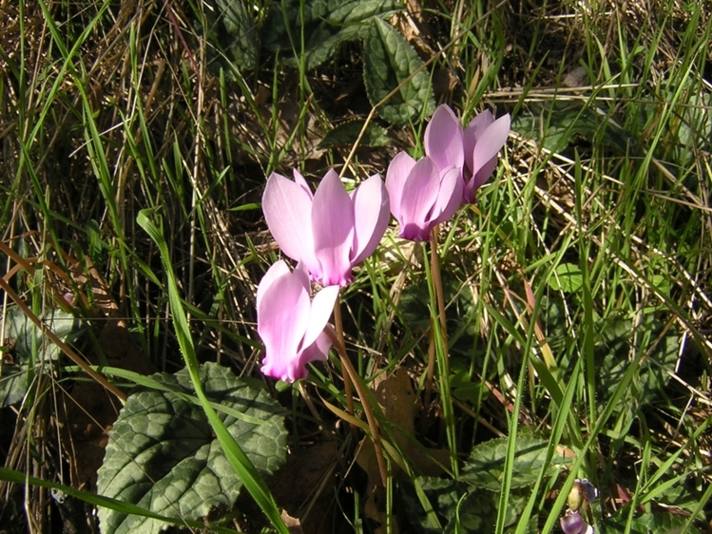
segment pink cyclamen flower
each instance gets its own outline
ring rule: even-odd
[[[461,176],[461,168],[450,166],[441,171],[431,158],[425,157],[417,162],[405,152],[400,152],[389,164],[386,180],[391,212],[400,224],[400,236],[406,239],[417,241],[427,240],[433,226],[450,218],[460,206],[462,201],[463,182]]]
[[[311,278],[324,286],[333,285],[343,286],[351,282],[351,269],[374,252],[389,222],[388,195],[380,176],[375,175],[364,181],[350,194],[346,192],[338,176],[333,170],[329,170],[313,194],[301,174],[294,170],[294,181],[273,172],[267,182],[262,201],[263,211],[270,231],[285,255],[304,264]]]
[[[463,190],[463,202],[470,202],[474,200],[476,190],[488,179],[496,167],[498,154],[506,142],[510,129],[510,116],[507,114],[495,120],[491,112],[487,110],[477,115],[464,130],[454,112],[446,105],[441,105],[435,111],[426,129],[424,143],[425,152],[436,164],[441,171],[452,166],[461,168],[465,184]]]
[[[299,264],[294,271],[290,271],[286,263],[281,260],[271,266],[260,282],[257,291],[257,330],[265,346],[265,355],[262,363],[261,372],[268,376],[290,382],[306,377],[308,373],[306,366],[310,361],[326,360],[328,351],[332,343],[330,338],[324,331],[338,295],[339,286],[331,286],[324,288],[310,298],[308,275]]]

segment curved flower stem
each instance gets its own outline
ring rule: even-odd
[[[435,293],[440,329],[440,334],[445,353],[448,354],[448,344],[446,322],[444,293],[442,282],[439,259],[437,251],[438,245],[438,234],[439,226],[437,225],[432,228],[430,236],[430,270],[432,283]],[[435,328],[433,327],[429,337],[428,360],[426,379],[426,405],[429,404],[433,380],[435,364],[436,351]]]
[[[340,296],[338,296],[334,306],[334,310],[333,314],[334,320],[336,341],[338,346],[344,347],[344,356],[345,354],[345,342],[343,332],[343,328],[340,299]],[[342,377],[344,385],[344,394],[346,398],[347,412],[354,415],[353,396],[353,389],[352,382],[342,362]],[[341,350],[338,351],[341,357]]]
[[[445,301],[438,252],[438,225],[431,230],[430,241],[430,265],[426,264],[426,273],[429,291],[432,328],[429,355],[427,382],[429,387],[432,382],[435,364],[433,360],[437,360],[440,399],[445,423],[451,463],[452,472],[456,478],[459,472],[457,454],[457,443],[452,398],[450,394],[448,344],[445,309]]]
[[[376,462],[378,465],[378,471],[381,476],[381,481],[385,487],[388,480],[388,471],[386,468],[386,462],[383,456],[383,448],[381,445],[381,433],[378,428],[378,424],[368,401],[368,397],[360,378],[356,372],[346,351],[346,347],[343,342],[343,339],[339,339],[338,334],[334,334],[334,344],[341,360],[341,366],[351,380],[361,401],[371,435],[373,442],[373,449],[376,454]]]

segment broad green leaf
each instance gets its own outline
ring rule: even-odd
[[[504,469],[508,438],[497,438],[476,445],[472,450],[469,458],[462,471],[461,480],[474,488],[484,489],[495,492],[499,492],[504,474]],[[512,489],[529,487],[535,483],[546,459],[548,440],[525,433],[517,436],[516,447],[511,485]],[[560,466],[568,461],[561,455],[554,453],[549,468],[552,474]]]
[[[389,122],[396,125],[404,124],[421,116],[429,116],[434,108],[433,94],[428,71],[424,68],[422,60],[399,32],[381,19],[375,18],[372,22],[368,35],[364,40],[364,81],[370,102],[375,105],[395,90],[395,92],[379,110],[382,117]]]
[[[172,392],[162,391],[145,391],[131,395],[120,413],[111,433],[103,464],[98,472],[97,489],[100,494],[139,506],[158,514],[189,519],[203,518],[216,507],[232,508],[244,485],[230,465],[201,407]],[[200,367],[201,382],[209,399],[241,412],[245,416],[239,418],[220,412],[219,417],[229,432],[238,442],[256,468],[263,474],[273,473],[284,462],[286,454],[286,432],[279,406],[264,392],[248,385],[229,370],[216,364],[206,363]],[[155,519],[131,515],[109,509],[100,509],[101,531],[115,533],[138,531],[149,533],[160,531],[166,524]],[[188,372],[184,369],[173,375],[153,375],[158,381],[191,394],[193,390]]]
[[[0,407],[5,407],[21,401],[24,397],[27,391],[31,377],[28,365],[19,365],[7,363],[3,363],[0,369]]]
[[[361,39],[368,34],[370,26],[370,22],[358,22],[345,27],[333,33],[333,29],[323,25],[319,27],[311,33],[310,37],[309,46],[306,53],[306,68],[309,70],[314,69],[332,58],[343,44]]]
[[[225,30],[231,37],[230,51],[235,62],[243,69],[254,69],[257,63],[259,48],[259,42],[258,21],[249,7],[249,3],[226,0],[217,0],[217,5],[221,11]]]
[[[329,13],[326,19],[328,23],[335,26],[342,27],[355,22],[360,22],[374,16],[387,14],[401,8],[401,2],[394,0],[351,0],[344,3]]]
[[[33,353],[45,360],[49,359],[56,360],[60,354],[60,349],[42,334],[41,330],[16,306],[8,306],[5,311],[5,339],[11,342],[16,363],[27,363],[32,361]],[[57,309],[48,311],[46,315],[40,318],[46,326],[52,330],[60,339],[65,340],[75,328],[75,319],[70,313]]]
[[[582,272],[579,266],[571,263],[561,263],[556,268],[553,275],[548,279],[548,283],[551,288],[556,291],[562,291],[568,293],[573,293],[579,291],[583,284],[583,279]]]
[[[23,400],[32,377],[30,371],[33,366],[57,360],[60,354],[60,349],[48,339],[34,323],[16,306],[8,306],[5,310],[5,351],[3,355],[3,362],[0,368],[0,407],[7,406]],[[61,340],[66,340],[75,329],[76,322],[74,317],[67,312],[58,309],[49,312],[42,320]],[[12,356],[12,363],[8,360],[8,356]]]
[[[307,69],[315,68],[332,58],[344,43],[359,40],[367,36],[372,18],[385,16],[401,8],[401,2],[393,0],[317,0],[301,4],[299,0],[283,0],[272,5],[270,16],[264,27],[262,38],[265,48],[273,52],[279,50],[284,51],[289,55],[288,62],[293,66],[298,64],[300,51],[295,46],[303,34],[305,39],[305,56]]]
[[[423,489],[428,499],[443,522],[445,528],[435,529],[424,524],[424,514],[411,497],[406,497],[406,505],[410,508],[408,515],[420,532],[433,533],[468,533],[493,532],[496,521],[498,501],[498,493],[482,489],[477,489],[463,482],[450,479],[434,477],[417,477],[417,481]],[[526,502],[525,493],[514,491],[510,496],[505,526],[510,526],[517,520]]]

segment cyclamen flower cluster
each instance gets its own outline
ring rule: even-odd
[[[509,114],[495,120],[489,111],[478,114],[464,130],[457,117],[446,104],[437,108],[426,129],[424,142],[425,156],[417,161],[404,152],[398,153],[388,166],[385,185],[378,174],[362,182],[351,194],[347,193],[337,173],[329,169],[313,194],[302,175],[294,169],[293,180],[274,172],[269,178],[262,199],[263,212],[269,229],[283,253],[299,263],[292,273],[282,260],[272,266],[259,284],[257,295],[258,332],[266,346],[261,370],[265,375],[290,382],[306,377],[308,362],[325,359],[332,342],[324,332],[340,288],[351,282],[353,268],[374,252],[387,228],[391,214],[399,221],[401,238],[418,241],[427,240],[434,226],[447,220],[464,204],[474,200],[476,190],[489,178],[496,166],[499,151],[505,145],[510,125]],[[310,298],[309,279],[325,287]]]
[[[496,166],[499,151],[505,144],[510,128],[510,116],[505,115],[496,121],[488,110],[476,116],[464,131],[454,112],[446,105],[441,105],[435,111],[426,129],[424,141],[425,157],[416,162],[405,152],[399,153],[391,162],[387,170],[386,185],[390,198],[391,212],[400,224],[400,237],[418,241],[427,240],[434,225],[449,219],[463,203],[473,202],[476,190],[488,179]]]

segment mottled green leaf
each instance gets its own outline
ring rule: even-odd
[[[329,13],[326,19],[328,23],[337,26],[342,27],[355,22],[360,22],[374,16],[387,14],[401,8],[401,2],[394,0],[351,0],[344,3]]]
[[[491,491],[499,491],[504,477],[504,470],[508,438],[493,439],[479,444],[474,447],[467,462],[462,471],[461,480],[475,488],[485,489]],[[546,460],[548,440],[543,438],[539,438],[527,433],[522,433],[517,438],[511,485],[512,489],[530,487],[535,483]],[[553,474],[556,469],[568,461],[562,455],[554,454],[548,466],[549,471]]]
[[[0,367],[0,407],[8,406],[22,400],[32,379],[31,368],[38,365],[45,365],[49,362],[56,360],[60,354],[60,349],[46,337],[38,327],[16,306],[8,306],[5,310],[5,348],[3,356],[3,363]],[[61,310],[52,310],[42,320],[60,339],[66,340],[75,328],[76,322],[74,317],[70,314]]]
[[[470,533],[491,532],[495,530],[499,492],[490,491],[476,488],[465,481],[456,481],[451,479],[432,477],[418,477],[418,482],[443,523],[443,529],[435,529],[426,525],[424,520],[425,516],[414,501],[412,497],[406,502],[410,509],[409,514],[410,518],[417,526],[418,532],[431,533]],[[505,527],[512,525],[517,521],[526,503],[526,491],[513,491],[510,495],[509,505],[505,522]]]
[[[4,363],[0,369],[0,407],[8,406],[17,403],[23,399],[27,391],[31,377],[29,373],[29,367],[26,365],[19,365]]]
[[[307,69],[311,70],[321,65],[333,57],[344,43],[358,40],[364,37],[369,31],[370,23],[362,23],[352,24],[334,33],[323,27],[318,27],[310,37],[310,45],[306,53],[306,61]]]
[[[183,397],[193,392],[190,379],[186,369],[173,375],[157,374],[154,378],[184,394],[161,391],[143,391],[130,396],[112,429],[103,464],[98,472],[97,489],[100,494],[139,506],[163,515],[191,519],[203,518],[216,507],[232,508],[243,485],[225,456],[201,407]],[[220,418],[258,470],[263,473],[272,473],[284,462],[286,454],[286,432],[279,406],[263,391],[250,386],[227,369],[216,364],[206,363],[200,369],[201,379],[206,395],[214,402],[240,412],[240,418],[220,411]],[[166,524],[154,519],[128,515],[112,509],[100,509],[101,530],[106,533],[139,532],[151,533],[160,531]]]
[[[26,363],[31,361],[34,353],[40,359],[56,359],[60,354],[60,349],[43,334],[41,329],[34,324],[17,306],[8,306],[5,312],[5,339],[10,340],[15,360],[19,363]],[[55,335],[64,341],[75,328],[75,318],[69,313],[58,309],[49,311],[43,316],[39,317],[47,327],[51,329]]]
[[[382,117],[392,124],[401,125],[422,116],[430,115],[434,107],[433,94],[428,70],[423,67],[422,60],[399,32],[381,19],[375,18],[370,27],[368,35],[364,40],[364,80],[368,97],[374,106],[394,90],[396,91],[379,110]]]

